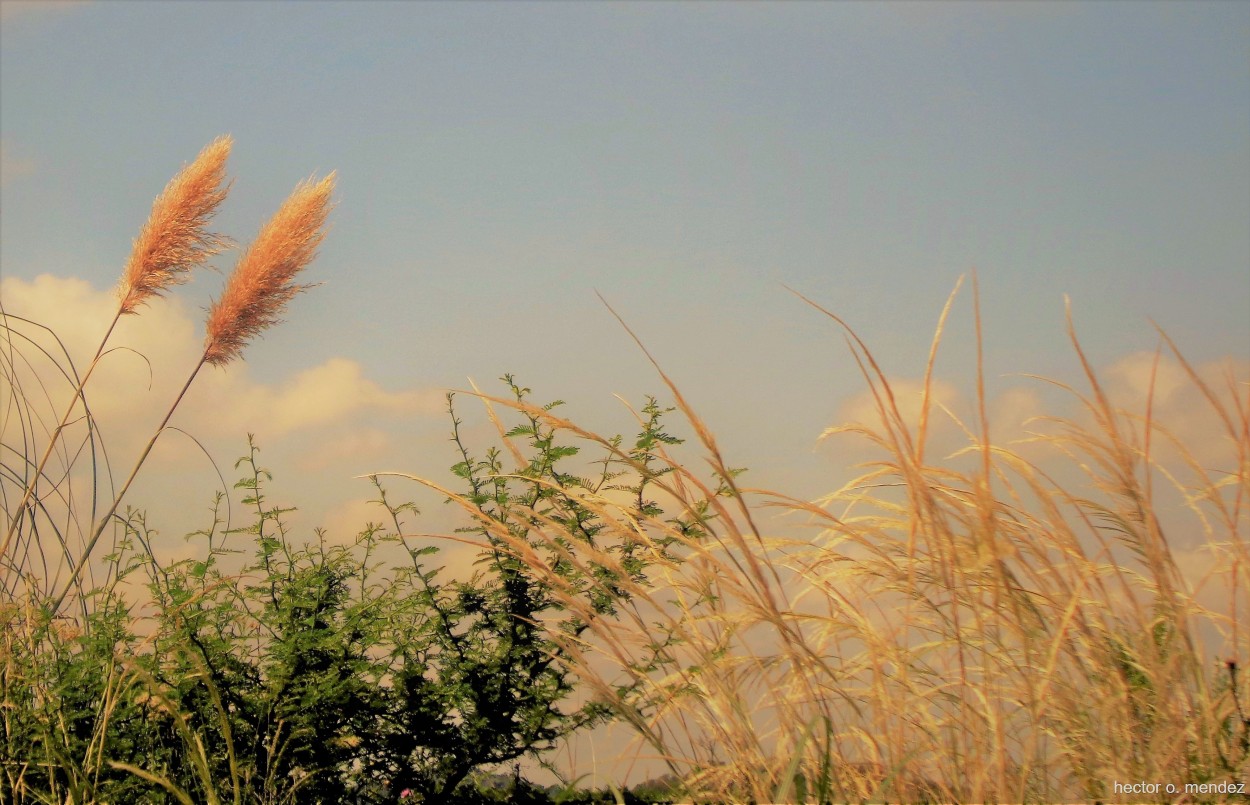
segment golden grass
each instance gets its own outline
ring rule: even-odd
[[[964,427],[967,448],[940,460],[927,455],[932,367],[942,332],[938,326],[918,420],[908,420],[884,371],[850,329],[845,330],[877,405],[878,425],[831,429],[867,439],[880,455],[858,479],[816,503],[738,486],[711,434],[668,381],[700,444],[706,465],[665,455],[667,474],[649,474],[668,499],[669,514],[648,517],[629,502],[585,492],[579,502],[612,524],[596,543],[647,545],[655,559],[648,584],[631,583],[616,554],[570,540],[557,518],[529,510],[515,514],[538,525],[525,542],[490,520],[480,520],[592,625],[579,641],[556,633],[574,658],[581,681],[638,732],[640,753],[662,758],[689,783],[692,797],[716,801],[880,800],[988,802],[1135,801],[1142,795],[1116,790],[1115,783],[1158,782],[1178,785],[1250,781],[1250,692],[1241,669],[1250,654],[1245,576],[1250,554],[1250,378],[1228,377],[1226,389],[1212,388],[1169,341],[1170,359],[1182,366],[1210,423],[1221,431],[1230,463],[1217,471],[1202,465],[1155,415],[1153,386],[1131,409],[1117,407],[1069,329],[1088,393],[1073,393],[1081,411],[1070,418],[1038,422],[1026,445],[992,444],[983,381],[977,380],[975,423]],[[546,555],[585,570],[601,567],[627,594],[615,620],[594,618],[584,595],[571,589]],[[548,412],[503,399],[483,397],[488,406],[517,407],[575,438],[598,444],[627,459],[611,442]],[[800,517],[814,530],[810,538],[771,536],[758,526],[768,508]],[[1211,554],[1210,570],[1183,574],[1176,558],[1177,547]],[[1207,790],[1189,801],[1245,800]],[[691,466],[711,466],[713,481],[703,481]],[[1163,501],[1180,499],[1181,518]],[[665,542],[680,561],[663,559]]]
[[[331,208],[330,197],[336,176],[332,173],[319,182],[307,181],[300,184],[271,220],[263,226],[257,238],[242,257],[227,283],[222,296],[212,304],[208,314],[205,359],[210,364],[223,365],[238,357],[247,343],[262,331],[280,321],[280,314],[290,299],[311,286],[296,284],[294,279],[312,260],[325,235],[323,228]]]
[[[177,174],[153,203],[151,214],[134,242],[131,255],[123,272],[119,293],[122,313],[132,314],[154,295],[159,295],[172,285],[184,282],[190,271],[224,249],[228,240],[205,229],[228,193],[229,186],[224,184],[225,164],[233,143],[229,136],[222,136],[210,143],[193,162]]]

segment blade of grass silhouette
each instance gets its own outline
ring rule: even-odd
[[[133,314],[153,296],[159,296],[170,286],[184,282],[191,270],[222,250],[228,241],[223,237],[207,232],[206,227],[228,194],[229,186],[222,186],[225,176],[225,163],[233,143],[229,136],[221,136],[205,147],[193,162],[181,170],[154,201],[150,215],[134,244],[120,283],[118,308],[49,440],[0,542],[0,558],[6,555],[24,512],[54,450],[80,401],[86,406],[84,388],[99,364],[109,340],[122,316]]]
[[[151,451],[207,359],[206,354],[200,360],[186,381],[158,427],[139,456],[133,469],[109,509],[99,520],[92,534],[80,554],[62,591],[54,600],[50,610],[53,614],[57,612],[77,582],[86,566],[97,543],[108,526]]]

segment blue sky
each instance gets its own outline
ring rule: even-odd
[[[941,303],[959,276],[975,268],[980,279],[990,375],[1033,372],[1074,380],[1075,364],[1063,333],[1063,295],[1071,295],[1078,327],[1096,364],[1155,345],[1150,321],[1163,325],[1196,362],[1250,350],[1250,7],[1237,3],[796,4],[194,3],[5,3],[0,61],[0,129],[4,158],[0,260],[5,279],[28,281],[45,272],[110,288],[152,199],[171,175],[218,133],[234,135],[233,190],[217,226],[244,244],[300,178],[337,168],[339,208],[311,278],[324,284],[292,305],[288,321],[247,352],[252,382],[278,386],[333,359],[345,359],[386,393],[427,392],[513,372],[545,398],[564,397],[594,426],[622,429],[613,392],[637,402],[661,383],[595,295],[599,291],[640,335],[728,445],[766,481],[792,455],[797,462],[860,382],[837,331],[784,290],[786,284],[845,316],[897,377],[918,377]],[[973,357],[966,293],[941,366],[964,379]],[[193,323],[221,281],[207,272],[179,295]]]
[[[360,525],[370,490],[353,475],[391,468],[443,479],[452,462],[440,394],[512,371],[542,399],[565,398],[572,419],[612,433],[631,426],[614,393],[638,405],[663,384],[596,295],[602,294],[647,344],[754,483],[809,498],[830,491],[853,455],[814,446],[821,430],[863,409],[862,381],[837,329],[785,290],[789,285],[846,318],[903,388],[921,375],[938,312],[960,275],[978,272],[988,374],[999,414],[1035,414],[1039,400],[1020,372],[1081,381],[1064,329],[1065,293],[1091,360],[1125,389],[1140,388],[1157,321],[1199,365],[1232,357],[1244,380],[1250,355],[1250,3],[712,3],[0,2],[0,12],[0,271],[5,308],[56,326],[76,354],[89,356],[115,303],[108,298],[152,200],[175,172],[218,134],[233,134],[232,191],[215,226],[244,245],[301,178],[339,171],[331,234],[307,277],[321,286],[293,301],[286,322],[247,350],[246,363],[202,377],[175,423],[203,442],[228,477],[248,431],[257,433],[287,501],[304,508],[311,524]],[[204,308],[223,282],[219,274],[208,272],[126,324],[117,338],[143,352],[148,363],[117,353],[94,398],[123,465],[198,355]],[[160,527],[177,534],[206,524],[181,521],[208,502],[217,478],[190,440],[170,434],[131,502],[161,510]],[[939,365],[955,408],[975,357],[966,285]]]

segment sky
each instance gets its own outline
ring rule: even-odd
[[[206,373],[192,390],[130,499],[172,535],[201,527],[212,492],[255,432],[282,501],[301,507],[304,524],[348,532],[369,517],[367,471],[397,470],[447,481],[452,452],[443,397],[448,388],[504,392],[496,378],[511,372],[541,400],[564,399],[566,416],[607,434],[628,430],[646,394],[670,398],[654,369],[602,300],[627,323],[716,434],[730,464],[749,467],[749,482],[810,499],[835,489],[855,453],[817,444],[822,430],[864,408],[864,382],[837,326],[792,294],[790,288],[844,317],[902,389],[917,387],[941,308],[960,277],[976,271],[989,390],[1002,416],[1032,412],[1046,393],[1026,373],[1079,383],[1081,370],[1065,333],[1065,296],[1090,362],[1136,388],[1161,326],[1197,365],[1250,362],[1250,3],[782,3],[34,2],[0,1],[0,287],[4,309],[53,326],[80,361],[90,357],[116,303],[110,294],[155,195],[216,135],[232,134],[231,193],[213,227],[244,245],[301,179],[339,172],[330,232],[306,278],[321,285],[293,301],[284,322],[248,348],[244,363]],[[200,352],[204,311],[238,252],[123,325],[117,343],[93,393],[113,462],[127,467]],[[967,400],[976,356],[970,283],[962,286],[937,364],[950,400]],[[476,419],[467,433],[484,448],[489,425]]]

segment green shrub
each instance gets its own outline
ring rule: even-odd
[[[14,642],[5,681],[12,709],[2,757],[15,778],[12,801],[72,800],[297,803],[364,802],[440,801],[476,796],[463,784],[473,771],[544,752],[570,733],[603,720],[608,711],[594,702],[573,706],[566,653],[551,631],[574,639],[615,609],[621,582],[643,583],[648,562],[632,544],[611,545],[600,537],[599,515],[580,504],[581,494],[603,491],[630,473],[629,491],[645,509],[648,478],[633,468],[653,461],[654,448],[677,441],[661,429],[662,410],[651,400],[627,468],[610,455],[592,480],[563,469],[579,449],[559,441],[550,427],[533,416],[503,434],[506,446],[476,459],[459,434],[460,421],[448,398],[459,459],[452,472],[466,484],[474,523],[460,531],[479,544],[481,555],[471,579],[449,579],[429,564],[439,547],[405,537],[405,518],[418,515],[412,504],[392,504],[378,477],[373,479],[386,524],[369,524],[348,544],[334,544],[324,532],[301,544],[290,535],[284,517],[292,510],[269,503],[270,474],[260,466],[255,443],[237,465],[245,474],[236,486],[252,516],[248,526],[223,531],[218,516],[211,527],[190,536],[203,544],[201,555],[162,566],[144,516],[132,510],[126,520],[127,538],[108,559],[113,569],[106,587],[89,592],[86,622],[73,633],[27,622],[28,640]],[[549,557],[565,596],[575,591],[588,605],[571,612],[517,552],[536,523],[561,525],[566,543],[595,542],[621,559],[613,568],[560,566],[560,556]],[[155,615],[137,620],[120,591],[142,571]],[[529,392],[506,379],[517,403]],[[503,455],[521,458],[513,472],[505,471]]]

